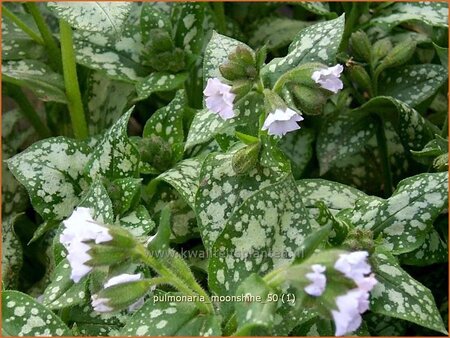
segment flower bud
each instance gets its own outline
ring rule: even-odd
[[[416,46],[416,42],[412,40],[408,39],[408,40],[403,41],[395,46],[386,56],[376,70],[378,73],[385,69],[399,66],[403,64],[409,60],[415,52]]]
[[[251,80],[255,79],[258,73],[256,66],[255,58],[251,51],[244,47],[238,46],[233,53],[228,56],[229,62],[218,67],[221,73],[224,78],[230,81],[250,79]]]
[[[235,173],[239,175],[248,173],[252,169],[253,169],[258,162],[259,156],[260,147],[260,143],[258,142],[247,146],[239,150],[233,155],[232,162],[232,166]]]
[[[367,72],[362,66],[358,65],[353,65],[347,69],[351,80],[362,90],[367,92],[371,97],[372,95],[372,87],[371,80],[368,73]]]
[[[151,280],[140,280],[140,274],[133,275],[123,274],[112,278],[104,285],[105,288],[96,293],[91,296],[92,303],[91,303],[95,311],[100,312],[110,312],[123,310],[128,307],[130,311],[136,309],[138,306],[143,304],[143,298],[150,289],[153,284]]]
[[[375,246],[373,236],[373,231],[359,228],[354,228],[349,231],[345,240],[342,244],[342,247],[347,249],[351,251],[359,251],[364,250],[370,253],[374,250]]]
[[[361,31],[357,31],[352,34],[350,40],[352,48],[353,51],[356,57],[367,62],[371,62],[371,49],[372,47],[368,37],[365,32]]]
[[[448,153],[445,153],[435,158],[433,162],[433,167],[438,171],[447,171],[448,167]]]
[[[156,135],[151,135],[150,137],[146,137],[139,140],[138,148],[142,161],[150,164],[154,168],[162,172],[166,170],[171,167],[172,163],[172,150],[169,143],[161,137]]]
[[[389,38],[385,38],[375,42],[372,49],[372,64],[374,65],[380,60],[386,56],[392,48],[392,44]]]
[[[243,65],[254,66],[255,64],[255,58],[251,52],[250,51],[250,50],[242,46],[237,46],[234,52],[229,55],[229,59],[230,61],[234,61]]]
[[[297,103],[297,107],[306,114],[313,115],[318,115],[323,112],[323,108],[327,100],[328,95],[324,91],[319,89],[301,85],[293,85],[291,88],[292,93],[293,93]]]

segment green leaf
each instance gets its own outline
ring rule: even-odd
[[[434,43],[433,44],[433,45],[438,55],[440,61],[443,67],[444,66],[447,70],[448,68],[448,48],[441,47]]]
[[[93,181],[97,178],[106,177],[111,180],[129,177],[137,177],[139,166],[139,153],[135,146],[127,135],[127,128],[128,122],[134,107],[127,111],[105,134],[92,153],[86,166],[86,172]]]
[[[274,50],[288,45],[292,42],[299,31],[309,25],[309,23],[303,21],[293,20],[288,18],[270,17],[265,17],[252,24],[252,28],[248,42],[251,47],[256,48],[266,44],[268,50]]]
[[[4,61],[8,60],[31,59],[40,59],[44,54],[44,47],[38,44],[27,34],[20,28],[10,21],[10,19],[3,15],[2,20],[2,60]],[[22,14],[20,18],[28,23],[28,21],[33,22],[32,16],[26,16]],[[36,27],[35,32],[39,34]],[[19,12],[14,14],[19,16]],[[27,25],[31,28],[31,25]]]
[[[329,4],[325,2],[299,2],[294,4],[298,5],[297,4],[301,6],[307,10],[313,13],[318,15],[322,15],[326,16],[330,14]]]
[[[430,290],[414,279],[401,268],[394,257],[389,253],[385,251],[377,251],[371,258],[371,265],[378,281],[378,283],[371,292],[370,308],[372,312],[406,320],[442,333],[447,334],[445,327]]]
[[[315,140],[315,133],[312,129],[302,128],[300,131],[294,132],[289,133],[282,138],[279,144],[280,148],[283,152],[289,159],[291,161],[293,174],[295,178],[301,177],[305,170],[313,155],[313,143]]]
[[[443,27],[448,27],[448,4],[441,2],[419,2],[415,3],[396,3],[380,12],[380,16],[371,20],[371,24],[380,24],[385,25],[389,28],[392,28],[406,21],[420,21],[432,26]]]
[[[159,136],[169,144],[172,148],[172,158],[175,159],[175,162],[181,159],[183,153],[182,144],[184,140],[183,121],[183,116],[186,103],[186,98],[184,90],[179,90],[175,97],[168,105],[157,110],[149,119],[146,123],[143,132],[143,137]]]
[[[379,199],[360,199],[351,213],[350,221],[356,226],[374,231],[375,236],[381,234],[385,247],[394,254],[398,254],[410,252],[422,245],[435,218],[448,206],[448,173],[425,173],[410,177],[401,181],[391,197],[387,200]]]
[[[91,306],[87,305],[85,306],[75,306],[66,310],[65,310],[69,319],[75,323],[71,330],[75,333],[78,331],[80,335],[89,336],[105,336],[117,334],[123,325],[127,317],[120,313],[114,316],[106,313],[99,313],[93,310]]]
[[[78,283],[75,283],[70,279],[71,269],[67,259],[63,259],[58,265],[53,273],[51,280],[52,281],[46,288],[43,294],[42,304],[49,309],[55,310],[82,304],[86,301],[86,292],[87,280],[86,278]]]
[[[204,29],[205,3],[198,2],[192,2],[188,3],[177,3],[173,5],[178,8],[174,9],[178,15],[172,18],[173,28],[173,33],[175,44],[186,51],[195,54],[199,55],[203,47]]]
[[[19,215],[17,214],[9,217],[3,218],[2,225],[2,281],[4,289],[11,289],[17,287],[18,280],[23,262],[23,249],[20,240],[16,234],[14,228],[14,224]]]
[[[203,243],[207,249],[212,248],[216,240],[225,227],[225,223],[246,199],[259,190],[269,185],[274,183],[280,179],[280,175],[269,168],[263,168],[258,166],[247,174],[243,175],[237,175],[233,168],[233,158],[235,152],[228,154],[210,154],[204,161],[200,172],[197,176],[200,182],[199,188],[195,198],[195,207],[193,208],[197,214],[198,225]]]
[[[78,206],[83,207],[90,208],[93,213],[92,217],[98,222],[106,224],[110,224],[114,221],[114,217],[113,206],[107,191],[101,182],[99,180],[94,182],[86,193],[82,198]]]
[[[194,207],[195,195],[197,191],[198,187],[198,180],[202,161],[197,158],[189,158],[191,159],[186,159],[180,162],[173,168],[163,173],[157,177],[157,180],[162,180],[173,186],[190,207],[195,210]]]
[[[447,80],[447,72],[445,67],[439,65],[425,64],[423,65],[411,65],[400,68],[390,72],[385,80],[380,82],[380,95],[391,96],[411,106],[416,106],[432,96]]]
[[[138,96],[136,100],[141,100],[145,99],[155,92],[166,91],[170,91],[183,88],[184,83],[187,78],[188,73],[183,73],[173,74],[162,72],[157,72],[151,74],[143,79],[138,81],[136,84],[136,90]]]
[[[107,188],[110,196],[114,211],[114,214],[118,215],[122,215],[126,212],[140,199],[141,185],[142,179],[128,178],[121,179],[117,179],[110,183]]]
[[[21,60],[17,61],[7,61],[2,64],[2,80],[11,83],[28,88],[42,101],[50,101],[62,103],[67,103],[63,79],[61,75],[52,71],[47,65],[39,61],[33,60]]]
[[[102,33],[94,33],[79,31],[74,32],[74,48],[76,55],[77,62],[84,66],[98,71],[104,74],[110,78],[134,84],[149,72],[142,66],[140,57],[143,47],[139,30],[132,21],[126,25],[124,33],[120,39],[114,39]]]
[[[288,53],[285,57],[275,58],[264,67],[261,72],[265,82],[273,86],[277,79],[286,72],[304,63],[311,62],[320,62],[329,65],[335,64],[335,59],[344,29],[344,14],[338,18],[333,20],[318,23],[301,30],[289,47]]]
[[[220,295],[234,294],[240,282],[254,272],[263,274],[293,259],[297,248],[309,234],[311,230],[307,214],[294,181],[291,176],[285,176],[283,180],[261,189],[246,199],[242,205],[229,217],[225,224],[224,229],[215,242],[213,251],[221,254],[210,257],[209,267],[209,285],[211,290]]]
[[[407,253],[400,256],[399,259],[401,260],[402,264],[418,266],[425,266],[434,264],[439,263],[444,263],[448,262],[448,244],[444,241],[436,230],[432,229],[425,237],[422,245],[418,248],[413,251]]]
[[[155,297],[171,296],[174,297],[181,294],[158,292],[148,299],[142,308],[135,313],[127,322],[120,332],[120,335],[135,336],[172,336],[176,335],[193,336],[208,336],[210,335],[217,336],[221,334],[219,317],[212,315],[199,315],[198,309],[193,302],[158,301],[154,301]]]
[[[47,6],[56,16],[68,22],[73,27],[77,29],[92,32],[97,32],[105,34],[113,34],[117,36],[120,35],[122,28],[131,8],[131,3],[127,2],[82,2],[78,3],[64,2],[48,2]]]
[[[236,291],[236,295],[250,295],[254,297],[260,296],[263,302],[252,301],[248,302],[236,303],[235,306],[236,318],[238,326],[236,335],[247,335],[245,336],[268,334],[270,333],[273,325],[277,303],[273,301],[268,301],[268,295],[278,294],[275,290],[268,285],[261,277],[256,274],[252,274],[243,281]]]
[[[31,297],[18,291],[7,290],[2,292],[2,335],[9,336],[70,336],[72,331],[64,324],[62,320],[51,311]]]
[[[132,94],[134,94],[134,86],[130,85],[130,84],[113,80],[98,72],[93,71],[88,78],[88,83],[86,93],[86,116],[88,120],[88,126],[90,135],[94,135],[102,133],[104,130],[112,126],[123,114],[130,101]]]
[[[143,2],[142,7],[140,21],[141,32],[142,34],[142,39],[144,43],[148,42],[150,37],[150,31],[156,28],[163,29],[169,32],[172,30],[169,14],[161,8],[160,3],[150,2]]]
[[[136,209],[130,212],[121,218],[119,222],[121,226],[125,228],[134,236],[144,243],[148,240],[148,235],[156,226],[155,222],[152,219],[147,209],[143,205],[139,205]]]
[[[88,156],[90,149],[82,142],[62,137],[57,137],[40,141],[35,143],[23,152],[7,160],[8,167],[20,183],[25,186],[30,196],[31,202],[36,211],[46,220],[51,219],[60,220],[68,216],[72,213],[74,206],[78,204],[79,200],[78,196],[87,183],[83,177],[83,171],[85,166],[88,161]]]

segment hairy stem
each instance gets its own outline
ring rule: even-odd
[[[83,108],[77,75],[75,56],[73,46],[73,41],[72,30],[68,23],[63,20],[60,20],[60,34],[62,58],[62,62],[66,94],[68,102],[68,107],[71,119],[74,136],[78,139],[84,139],[88,137],[88,131]]]

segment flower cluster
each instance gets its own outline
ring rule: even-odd
[[[358,251],[347,254],[341,254],[339,258],[334,265],[335,269],[342,273],[356,284],[356,288],[350,290],[345,294],[336,298],[337,310],[332,310],[332,314],[336,327],[335,335],[340,336],[356,330],[361,325],[362,319],[361,314],[368,310],[369,306],[369,293],[377,283],[377,281],[371,272],[371,268],[367,261],[368,253],[365,251]]]
[[[204,91],[206,108],[219,115],[223,120],[227,120],[236,116],[235,112],[233,109],[233,103],[236,96],[232,91],[232,87],[230,85],[223,83],[217,78],[209,78]],[[269,135],[279,136],[283,136],[287,133],[301,128],[296,122],[302,121],[303,117],[293,110],[287,107],[278,107],[273,111],[269,112],[263,125],[262,130],[267,130]],[[314,71],[311,77],[320,87],[329,91],[336,93],[344,87],[340,77],[343,70],[343,65],[338,64],[334,66]]]

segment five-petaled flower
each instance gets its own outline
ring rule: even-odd
[[[318,264],[315,264],[311,266],[312,272],[306,274],[306,278],[312,282],[312,283],[305,287],[304,289],[307,294],[314,296],[319,296],[324,292],[326,285],[326,277],[324,273],[326,269],[326,267],[322,265]]]
[[[68,251],[67,258],[71,267],[71,279],[77,283],[83,277],[91,271],[92,267],[86,264],[92,257],[87,253],[90,249],[88,242],[94,242],[97,244],[110,241],[113,239],[107,228],[100,225],[93,219],[89,208],[77,207],[70,217],[63,222],[65,228],[60,237],[60,241]]]
[[[263,125],[262,130],[267,130],[269,135],[275,135],[280,137],[291,131],[297,130],[301,128],[296,122],[302,121],[303,117],[293,110],[289,108],[282,109],[280,108],[269,114],[266,119]]]
[[[203,92],[206,98],[205,99],[206,107],[210,110],[219,115],[222,119],[227,120],[232,118],[236,115],[233,109],[233,102],[235,98],[235,94],[231,92],[231,86],[223,83],[217,78],[210,78]]]
[[[343,66],[339,64],[335,65],[335,66],[322,69],[316,71],[312,74],[311,78],[323,88],[332,92],[336,93],[343,88],[343,84],[341,80],[340,81],[340,76],[343,70]]]

